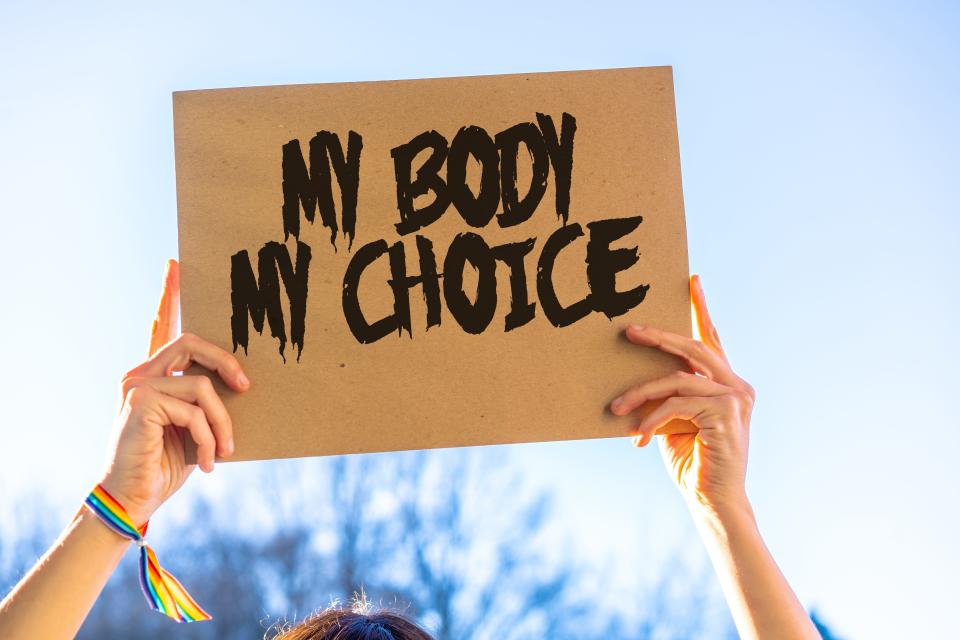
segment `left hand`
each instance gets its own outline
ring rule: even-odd
[[[185,454],[187,438],[196,442],[198,465],[206,472],[213,471],[215,455],[228,456],[233,454],[232,422],[210,379],[203,375],[171,375],[185,369],[194,362],[218,374],[231,389],[238,392],[246,391],[250,385],[237,360],[224,350],[190,333],[176,337],[179,313],[179,265],[171,260],[168,264],[161,301],[151,334],[149,359],[125,374],[121,384],[122,402],[108,468],[101,483],[105,489],[120,502],[137,525],[147,521],[156,509],[180,488],[197,465],[187,464]]]

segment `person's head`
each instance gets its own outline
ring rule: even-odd
[[[431,635],[402,613],[385,609],[374,611],[365,603],[358,603],[351,608],[333,607],[312,615],[300,623],[281,632],[273,640],[435,640]]]

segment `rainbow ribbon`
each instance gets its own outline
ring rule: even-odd
[[[189,622],[213,619],[210,615],[200,607],[187,592],[177,579],[161,567],[153,551],[144,540],[148,522],[137,528],[122,505],[107,492],[101,485],[97,485],[86,499],[84,504],[109,527],[117,533],[134,541],[140,548],[140,581],[142,590],[151,608],[164,614],[178,622]]]

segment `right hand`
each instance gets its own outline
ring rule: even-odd
[[[197,444],[197,463],[206,472],[213,471],[215,455],[230,456],[234,451],[232,422],[210,379],[203,375],[172,375],[195,363],[216,372],[231,389],[238,392],[246,391],[250,385],[237,360],[226,351],[192,334],[175,335],[179,310],[179,265],[171,259],[168,264],[160,306],[151,334],[150,358],[124,375],[121,386],[123,400],[116,423],[114,440],[107,470],[102,481],[103,487],[121,503],[138,526],[147,521],[159,506],[181,487],[195,466],[186,463],[184,448],[188,436]]]
[[[698,428],[698,433],[667,434],[659,437],[660,450],[670,475],[692,507],[704,507],[716,513],[748,504],[745,488],[750,419],[755,399],[754,389],[734,372],[720,343],[718,334],[710,318],[699,277],[695,275],[690,278],[691,295],[702,341],[654,328],[631,325],[625,334],[632,343],[656,348],[684,359],[690,369],[634,386],[614,402],[610,409],[617,415],[626,415],[650,400],[665,400],[644,418],[637,428],[635,444],[645,447],[657,430],[673,420],[688,420]]]

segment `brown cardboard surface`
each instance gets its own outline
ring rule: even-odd
[[[247,250],[253,273],[257,273],[257,253],[268,241],[283,244],[296,262],[297,238],[284,236],[282,148],[297,139],[308,168],[310,140],[321,130],[337,134],[346,154],[349,130],[362,136],[354,241],[343,233],[340,193],[335,180],[332,193],[339,230],[332,239],[318,212],[311,225],[299,208],[299,241],[311,247],[302,353],[291,341],[291,311],[282,280],[278,291],[287,339],[283,358],[267,321],[257,334],[247,313],[248,345],[234,350],[253,384],[242,396],[218,386],[235,424],[236,460],[619,436],[629,435],[639,416],[617,418],[607,412],[607,403],[632,384],[681,368],[679,359],[624,341],[621,329],[633,321],[691,336],[687,254],[672,74],[667,67],[413,80],[282,86],[178,92],[173,95],[182,293],[183,327],[232,352],[231,256]],[[564,225],[556,209],[556,168],[550,163],[545,194],[528,221],[501,229],[495,219],[482,228],[470,226],[452,204],[435,223],[401,237],[396,175],[391,150],[432,129],[451,143],[462,126],[481,126],[491,138],[518,123],[539,123],[536,113],[551,117],[560,138],[564,112],[576,118],[568,219]],[[529,301],[536,304],[534,319],[507,332],[503,327],[511,302],[510,269],[496,261],[497,307],[491,323],[479,334],[468,333],[450,313],[440,278],[440,324],[427,329],[427,302],[421,284],[409,289],[410,328],[362,345],[345,321],[342,295],[348,264],[365,245],[380,240],[405,245],[407,275],[419,274],[417,233],[432,241],[439,272],[456,234],[475,232],[490,246],[535,239],[524,261]],[[644,218],[637,228],[610,244],[611,249],[639,248],[639,260],[616,276],[617,292],[649,284],[643,302],[613,319],[595,311],[564,328],[548,322],[536,285],[538,260],[548,238],[562,227],[579,224],[586,233],[558,254],[553,279],[558,299],[567,306],[589,292],[586,274],[587,222],[639,215]],[[363,271],[357,296],[369,322],[392,313],[394,299],[386,256]],[[521,199],[530,185],[532,155],[520,144],[517,185]],[[471,302],[477,294],[477,270],[464,267],[464,289]],[[481,165],[468,158],[467,182],[477,195]],[[691,431],[692,424],[671,423],[670,431]],[[417,208],[429,204],[433,193],[415,199]],[[414,175],[428,153],[413,158]]]

